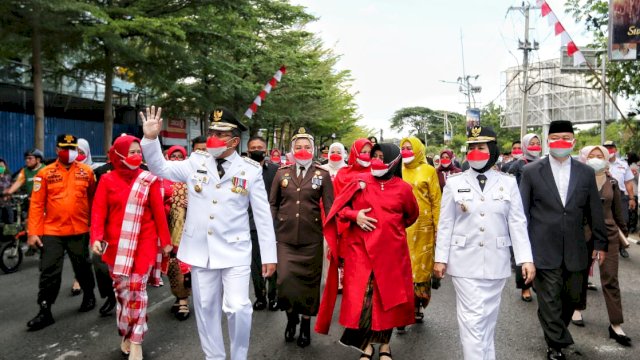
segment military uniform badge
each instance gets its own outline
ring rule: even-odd
[[[245,196],[248,194],[247,185],[247,181],[248,180],[237,177],[233,177],[232,180],[232,192]]]

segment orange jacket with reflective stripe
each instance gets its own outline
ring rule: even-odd
[[[90,166],[76,162],[67,168],[57,161],[39,171],[35,177],[31,197],[28,219],[28,235],[47,235],[62,236],[75,235],[89,232],[90,209],[91,201],[95,188],[95,176]]]

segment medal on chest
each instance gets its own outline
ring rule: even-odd
[[[248,195],[247,184],[247,180],[239,177],[234,176],[232,179],[232,187],[231,191],[235,193],[240,194],[244,196]]]
[[[312,184],[312,187],[314,190],[317,189],[322,186],[322,176],[320,171],[316,170],[311,180]]]
[[[281,188],[286,188],[288,187],[289,181],[291,178],[289,173],[285,173],[280,183]]]

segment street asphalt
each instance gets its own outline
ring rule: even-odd
[[[97,310],[103,301],[99,299],[96,310],[86,313],[77,313],[83,296],[71,297],[70,292],[73,275],[70,263],[66,260],[61,291],[53,310],[55,324],[37,332],[27,332],[26,322],[37,313],[38,258],[26,257],[19,271],[13,274],[0,274],[1,303],[0,308],[0,360],[27,359],[90,359],[95,360],[122,359],[114,316],[100,317]],[[445,278],[439,290],[434,290],[432,302],[426,310],[424,323],[410,326],[406,334],[401,335],[394,333],[391,344],[394,359],[462,359],[462,355],[455,312],[455,293],[449,278]],[[334,316],[334,321],[329,336],[312,333],[312,345],[303,349],[292,343],[285,343],[283,337],[286,318],[282,312],[254,311],[249,359],[335,359],[359,359],[358,352],[337,343],[343,328],[337,323],[338,303]],[[183,322],[177,321],[169,311],[174,300],[167,285],[149,290],[149,329],[143,345],[146,360],[204,359],[199,340],[194,316]],[[546,348],[537,315],[536,299],[529,304],[522,301],[511,277],[504,290],[496,336],[497,359],[545,359]],[[569,326],[576,344],[565,351],[568,359],[640,359],[636,347],[624,348],[608,337],[608,320],[596,266],[593,281],[599,289],[588,293],[588,308],[584,313],[585,328]],[[630,259],[620,259],[620,279],[625,320],[623,328],[636,344],[640,344],[640,246],[633,243],[629,249]],[[225,334],[225,341],[228,350],[228,339]],[[223,325],[226,334],[226,321]]]

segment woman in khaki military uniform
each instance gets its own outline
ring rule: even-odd
[[[280,168],[274,178],[269,199],[276,229],[278,266],[278,302],[281,310],[286,310],[288,321],[285,332],[285,341],[293,342],[300,314],[302,316],[299,336],[297,340],[298,346],[304,347],[310,344],[310,316],[317,315],[319,304],[323,257],[323,233],[321,215],[321,205],[327,215],[333,202],[333,189],[330,174],[313,163],[314,149],[313,137],[304,128],[300,128],[297,134],[292,137],[291,152],[294,156],[295,164]]]

